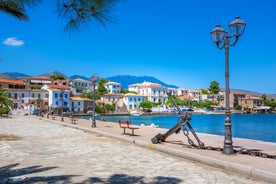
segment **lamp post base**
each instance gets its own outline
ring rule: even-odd
[[[231,121],[231,115],[230,110],[227,110],[225,114],[226,115],[225,118],[225,125],[224,123],[225,131],[225,136],[223,149],[223,153],[228,154],[232,154],[234,153],[232,137],[232,130],[231,126],[232,128]]]
[[[96,121],[94,119],[92,122],[92,128],[96,128]]]
[[[229,154],[227,155],[232,154],[234,153],[233,145],[224,145],[223,149],[223,153],[225,154]]]

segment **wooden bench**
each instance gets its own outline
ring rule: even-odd
[[[71,122],[72,124],[76,124],[77,123],[77,119],[73,118],[75,117],[70,117]]]
[[[131,121],[127,120],[119,120],[118,122],[120,127],[124,129],[124,134],[126,134],[126,133],[125,129],[129,129],[132,130],[132,134],[130,135],[134,136],[134,130],[136,130],[140,128],[131,126]]]

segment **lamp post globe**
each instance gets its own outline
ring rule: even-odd
[[[225,130],[224,135],[224,140],[223,153],[228,154],[232,154],[235,152],[233,148],[232,133],[231,115],[230,106],[230,97],[229,76],[230,76],[229,69],[229,47],[234,46],[235,46],[239,39],[239,37],[243,35],[246,25],[244,21],[239,19],[239,16],[236,16],[235,20],[232,21],[229,25],[229,30],[230,28],[231,35],[229,36],[227,31],[226,31],[218,25],[210,32],[211,37],[213,41],[219,49],[224,49],[225,51],[225,107],[225,119],[224,126]],[[231,43],[230,42],[233,37],[234,41],[235,42]]]

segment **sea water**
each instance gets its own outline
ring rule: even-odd
[[[232,133],[233,137],[242,138],[272,142],[276,142],[276,114],[231,114],[232,129]],[[220,135],[224,136],[224,126],[225,114],[192,114],[190,123],[194,130],[198,132],[210,134]],[[102,118],[107,121],[117,123],[119,119],[130,120],[132,124],[139,125],[143,122],[147,125],[151,125],[153,123],[160,126],[162,128],[166,128],[168,129],[172,127],[177,123],[178,119],[178,115],[151,115],[147,116],[103,116]]]

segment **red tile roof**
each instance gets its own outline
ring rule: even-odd
[[[25,85],[24,81],[20,80],[12,80],[4,79],[0,79],[0,83],[8,83],[14,85]]]
[[[58,85],[52,84],[48,84],[46,85],[53,89],[69,89],[72,87],[65,85]]]
[[[53,80],[51,78],[44,76],[35,76],[31,77],[28,77],[28,79],[40,79],[43,80],[41,79],[46,80]]]
[[[194,96],[193,95],[185,94],[186,95],[179,96],[179,98],[186,99],[194,99]]]

